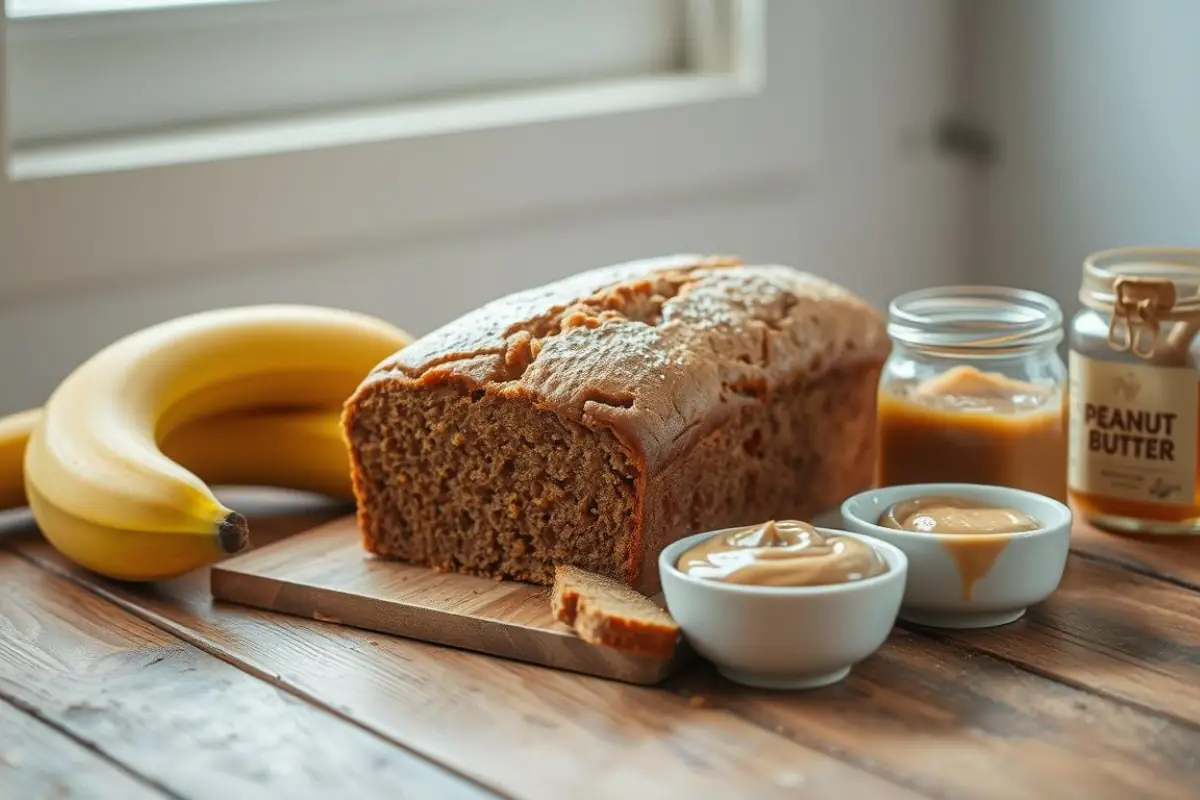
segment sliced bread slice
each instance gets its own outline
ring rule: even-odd
[[[551,602],[556,619],[572,626],[583,641],[641,655],[658,660],[669,660],[674,653],[680,637],[680,629],[668,612],[649,598],[617,580],[572,566],[556,566]]]

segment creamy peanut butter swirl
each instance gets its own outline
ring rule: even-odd
[[[878,522],[880,526],[901,530],[927,533],[961,535],[966,534],[995,534],[1035,530],[1041,527],[1041,523],[1033,517],[1017,509],[991,506],[976,501],[955,497],[930,496],[911,499],[894,504],[884,511]]]
[[[861,580],[881,574],[888,570],[886,562],[876,550],[860,540],[847,536],[825,535],[807,523],[796,521],[769,521],[761,525],[739,528],[704,540],[684,553],[677,562],[677,568],[688,575],[731,583],[773,586],[812,586],[836,584]]]

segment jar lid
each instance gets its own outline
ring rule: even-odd
[[[1111,315],[1108,336],[1109,346],[1120,352],[1128,352],[1145,359],[1186,349],[1200,327],[1200,248],[1174,247],[1130,247],[1101,251],[1088,256],[1083,263],[1083,275],[1078,299],[1086,307]],[[1158,341],[1161,322],[1179,322],[1165,346]]]
[[[909,347],[940,355],[1007,356],[1034,348],[1056,345],[1062,338],[1062,313],[1058,303],[1048,296],[1029,290],[996,286],[963,285],[935,287],[908,292],[897,297],[889,304],[888,333],[892,339]]]

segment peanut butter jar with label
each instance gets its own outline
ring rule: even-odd
[[[1139,247],[1102,251],[1085,259],[1079,298],[1083,308],[1071,321],[1069,342],[1069,493],[1077,514],[1111,531],[1144,534],[1200,534],[1200,488],[1197,477],[1197,453],[1200,448],[1200,399],[1196,334],[1200,327],[1200,248]]]
[[[1062,311],[1053,298],[1024,289],[984,286],[951,286],[918,290],[897,297],[889,306],[888,331],[894,346],[880,380],[877,408],[877,482],[879,486],[942,482],[983,484],[1027,490],[1065,503],[1067,494],[1066,368],[1058,349],[1064,337]]]

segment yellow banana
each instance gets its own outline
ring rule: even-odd
[[[24,457],[25,488],[29,504],[46,538],[63,554],[95,572],[126,580],[150,580],[172,577],[244,548],[249,538],[245,518],[220,503],[205,480],[159,448],[186,424],[218,415],[269,409],[337,409],[374,365],[412,340],[405,331],[376,319],[344,311],[305,306],[253,306],[194,314],[150,327],[110,345],[71,373],[51,396],[30,434]],[[230,462],[258,451],[231,438]]]
[[[197,419],[174,430],[160,445],[164,454],[211,486],[262,486],[310,492],[353,503],[347,448],[340,423],[340,410],[331,408],[324,410],[277,410],[238,412]],[[42,414],[38,408],[0,419],[0,511],[27,506],[22,463],[24,450],[33,426]]]
[[[178,428],[161,443],[163,452],[212,486],[265,486],[310,492],[353,503],[348,450],[341,428],[339,409],[318,410],[241,412],[200,419]]]
[[[25,447],[35,425],[41,419],[41,409],[32,409],[0,419],[0,511],[27,505],[23,477],[23,462]]]
[[[198,419],[175,430],[162,444],[162,452],[213,486],[269,486],[317,493],[352,502],[347,451],[337,409],[315,411],[283,411],[234,413]],[[201,560],[220,557],[221,553],[212,553],[208,539],[106,527],[69,514],[38,497],[34,489],[39,523],[73,538],[77,552],[88,562],[112,564],[103,571],[108,575],[121,578],[151,570],[159,572],[189,571]],[[7,499],[0,509],[26,504],[22,492],[18,503],[15,488],[22,486],[19,460],[7,458],[0,467],[0,496]],[[14,433],[29,426],[27,421],[41,415],[36,411],[0,420],[0,450],[24,444]]]

